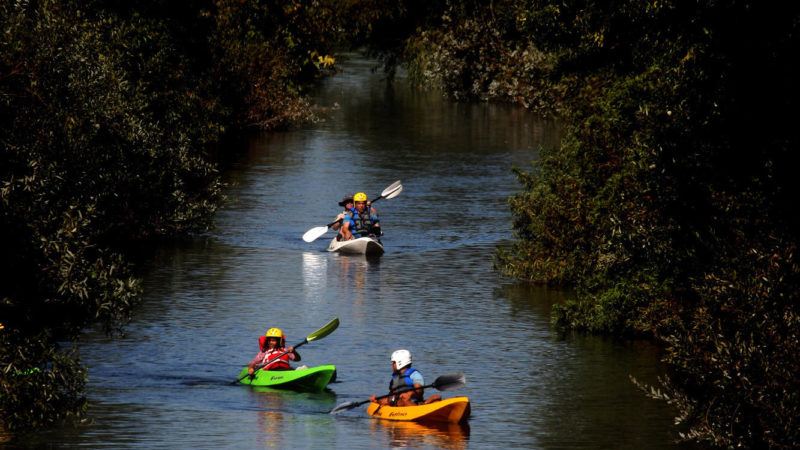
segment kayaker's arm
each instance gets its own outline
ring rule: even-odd
[[[424,398],[424,387],[422,384],[418,383],[414,383],[414,395],[420,400]],[[410,397],[409,400],[411,400]]]
[[[380,397],[376,397],[376,395],[372,395],[370,398],[370,401],[382,405],[390,405],[391,403],[390,397],[384,396]]]
[[[263,352],[259,352],[247,365],[248,369],[248,373],[249,375],[253,375],[256,369],[264,360],[265,356]]]
[[[336,222],[331,225],[331,229],[336,231],[340,229],[343,223],[343,221],[345,217],[345,213],[343,212],[336,216]]]

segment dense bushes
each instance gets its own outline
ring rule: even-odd
[[[391,64],[405,58],[414,79],[437,84],[456,98],[507,100],[562,117],[566,133],[560,149],[544,150],[533,172],[518,171],[523,190],[510,200],[517,240],[499,255],[498,266],[508,275],[543,283],[576,285],[578,297],[554,311],[558,323],[575,328],[626,335],[646,335],[662,341],[671,371],[658,395],[677,406],[689,438],[723,446],[790,448],[799,445],[800,383],[798,216],[793,210],[800,188],[794,179],[798,135],[794,131],[798,98],[798,6],[747,2],[556,2],[532,0],[418,1],[346,0],[334,2],[198,0],[174,6],[169,1],[91,2],[80,8],[65,1],[0,3],[0,274],[0,319],[1,421],[10,428],[48,423],[67,413],[80,413],[83,374],[75,356],[56,348],[95,319],[111,327],[124,321],[139,290],[126,253],[132,243],[177,235],[205,226],[219,199],[219,181],[205,151],[228,127],[278,128],[307,115],[301,84],[314,78],[337,36],[342,16],[353,41],[368,43]]]
[[[652,336],[665,344],[665,359],[672,369],[659,396],[676,404],[689,438],[721,446],[790,448],[798,445],[800,339],[798,335],[798,215],[793,212],[799,186],[794,179],[798,135],[794,131],[798,102],[797,71],[793,60],[798,52],[799,7],[748,2],[567,2],[501,0],[440,3],[440,21],[411,34],[404,47],[396,49],[408,59],[413,76],[437,84],[456,98],[511,100],[546,113],[559,112],[566,127],[561,148],[544,150],[532,173],[517,171],[524,190],[510,199],[516,236],[513,246],[499,253],[498,266],[508,275],[542,283],[576,285],[576,300],[556,308],[554,318],[561,325],[598,332]]]
[[[124,323],[140,289],[130,260],[131,249],[143,243],[206,228],[220,200],[220,184],[215,165],[206,153],[226,130],[246,127],[279,128],[309,115],[301,90],[304,83],[319,75],[317,58],[329,52],[336,35],[335,9],[315,2],[195,1],[72,2],[45,0],[0,3],[0,288],[0,425],[12,430],[45,425],[83,410],[82,391],[85,374],[74,352],[60,351],[87,325],[98,321],[111,330]]]
[[[437,86],[456,99],[500,100],[514,102],[547,114],[555,112],[559,104],[551,96],[557,96],[557,86],[550,82],[549,75],[555,61],[554,54],[543,52],[534,41],[519,38],[518,24],[526,19],[516,16],[518,7],[508,2],[498,2],[494,8],[483,7],[477,2],[447,4],[442,11],[442,23],[434,28],[423,29],[408,40],[402,53],[407,61],[410,75],[420,85],[430,85]]]

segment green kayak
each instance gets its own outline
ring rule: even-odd
[[[239,375],[241,384],[282,389],[287,389],[299,391],[314,392],[322,391],[335,377],[335,373],[336,369],[334,365],[322,365],[320,366],[305,368],[301,368],[294,370],[268,371],[259,370],[255,372],[255,378],[251,380],[247,375],[247,367],[243,368]]]

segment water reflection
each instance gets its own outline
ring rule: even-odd
[[[279,448],[290,448],[295,446],[291,439],[293,432],[286,432],[299,427],[301,433],[306,434],[305,427],[310,426],[306,420],[298,420],[298,417],[308,416],[306,417],[318,416],[323,423],[331,420],[325,415],[336,403],[336,394],[327,388],[324,392],[306,393],[255,386],[250,388],[257,411],[257,440],[260,447]]]
[[[468,423],[441,423],[435,422],[425,423],[379,420],[371,420],[371,431],[375,433],[386,434],[390,448],[415,448],[429,446],[433,447],[458,450],[467,448],[470,430]],[[376,438],[381,442],[384,438]]]
[[[306,251],[302,253],[302,266],[303,284],[302,286],[307,298],[312,297],[323,297],[324,292],[327,285],[327,255],[323,253]]]
[[[260,443],[263,447],[276,448],[284,448],[283,435],[282,431],[284,427],[284,414],[280,411],[263,411],[259,413],[258,418],[259,429],[262,437]]]
[[[341,255],[337,253],[329,254],[336,268],[337,277],[344,282],[341,296],[345,298],[351,298],[354,311],[356,314],[364,308],[365,303],[370,297],[371,291],[370,286],[376,286],[379,282],[380,257],[368,257],[361,255]]]

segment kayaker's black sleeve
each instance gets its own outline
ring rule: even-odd
[[[299,353],[295,351],[293,351],[293,353],[295,357],[294,361],[298,361],[297,362],[301,361],[301,357]]]

